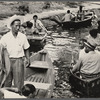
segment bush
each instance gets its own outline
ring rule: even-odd
[[[18,9],[19,12],[24,15],[27,13],[29,13],[29,8],[28,4],[23,4],[19,6]]]
[[[43,8],[44,9],[49,9],[51,5],[50,6],[50,2],[45,2]]]

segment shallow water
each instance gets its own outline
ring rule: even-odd
[[[44,48],[47,49],[48,52],[53,63],[56,63],[54,64],[55,72],[55,86],[53,94],[53,98],[80,98],[80,95],[78,94],[74,94],[70,91],[71,87],[69,84],[68,79],[69,74],[69,70],[68,67],[69,67],[72,60],[72,53],[75,61],[76,60],[78,59],[78,53],[79,47],[78,49],[79,43],[78,45],[79,39],[83,38],[89,34],[89,30],[93,28],[94,27],[96,26],[92,26],[92,27],[78,29],[78,30],[71,31],[65,30],[61,30],[60,33],[54,32],[56,33],[52,33],[53,39],[54,40],[48,40],[47,43]]]

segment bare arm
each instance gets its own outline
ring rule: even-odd
[[[72,71],[74,73],[78,71],[79,69],[80,71],[80,67],[82,66],[82,63],[80,59],[73,68]]]
[[[30,56],[29,49],[25,49],[27,50],[24,50],[26,59],[27,61],[26,67],[30,65]]]
[[[30,58],[29,49],[26,49],[24,50],[26,59],[29,59]]]

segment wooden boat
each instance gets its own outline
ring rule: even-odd
[[[84,97],[100,97],[100,76],[94,78],[88,79],[82,79],[78,76],[79,72],[78,74],[73,74],[71,70],[71,74],[69,78],[69,82],[72,88],[72,90],[75,90],[73,91],[80,94]]]
[[[51,98],[53,92],[54,84],[54,69],[50,58],[49,57],[49,56],[46,50],[42,50],[35,54],[30,57],[31,64],[30,65],[28,68],[25,68],[25,84],[28,83],[30,83],[34,85],[37,89],[37,96],[35,97],[40,98]]]
[[[91,26],[92,19],[93,18],[88,16],[83,19],[85,20],[79,21],[81,20],[76,21],[64,22],[62,22],[62,26],[64,29],[68,29],[72,28],[76,29],[84,27]]]
[[[63,22],[61,21],[63,16],[65,15],[58,15],[50,17],[49,19],[55,22],[64,29],[72,29],[70,28],[77,29],[89,26],[91,26],[92,19],[94,15],[90,12],[90,13],[85,14],[84,20],[77,20],[76,22],[76,17],[74,17],[71,21],[67,22]]]
[[[30,44],[30,52],[37,52],[41,50],[41,48],[42,50],[46,43],[46,38],[47,34],[43,33],[45,34],[41,33],[43,34],[37,34],[31,35],[27,35],[27,38]],[[34,47],[35,47],[35,48],[34,49]]]

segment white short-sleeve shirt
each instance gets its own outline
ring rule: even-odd
[[[24,36],[26,35],[20,32],[19,31],[17,37],[14,37],[11,31],[9,32],[2,37],[0,43],[6,48],[7,48],[8,53],[10,58],[17,58],[25,56],[24,51],[24,49],[28,49],[30,45],[29,44],[26,36]]]
[[[36,28],[42,29],[40,28],[45,29],[42,23],[38,18],[36,21]],[[32,29],[33,29],[35,28],[34,24],[35,24],[34,20],[29,21],[33,23],[33,25]]]
[[[100,72],[100,56],[97,52],[93,51],[90,51],[90,52],[84,55],[85,56],[80,58],[80,59],[82,63],[81,70],[80,68],[81,73],[90,74],[96,74]]]

